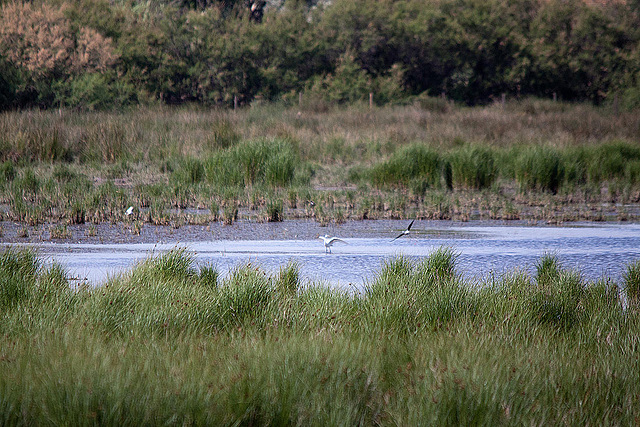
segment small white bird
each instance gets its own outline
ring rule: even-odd
[[[131,215],[133,212],[133,208],[134,210],[133,206],[131,206],[126,210],[125,215],[127,216]]]
[[[394,241],[399,238],[403,236],[408,235],[410,232],[410,230],[415,220],[415,219],[411,221],[411,222],[408,226],[406,230],[405,230],[399,235],[393,239],[391,240]]]
[[[343,240],[336,237],[329,237],[331,236],[325,234],[324,236],[319,236],[318,238],[323,240],[325,248],[325,253],[331,253],[331,247],[335,242],[339,242],[347,244],[349,244]]]

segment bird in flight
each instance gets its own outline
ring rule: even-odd
[[[325,248],[325,253],[331,253],[331,247],[335,242],[339,242],[347,244],[349,244],[343,240],[336,237],[329,237],[331,236],[325,234],[324,236],[319,236],[318,238],[323,240]]]
[[[394,241],[399,238],[403,236],[408,235],[410,232],[410,230],[415,220],[416,219],[412,220],[410,224],[408,225],[407,229],[403,231],[403,232],[393,239],[391,240]]]

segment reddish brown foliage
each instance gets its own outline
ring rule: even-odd
[[[34,5],[30,3],[12,2],[2,6],[0,17],[0,53],[16,65],[29,71],[36,76],[54,75],[59,76],[71,73],[100,72],[113,65],[117,58],[110,39],[104,37],[93,29],[82,27],[76,32],[70,22],[64,15],[64,4],[59,8],[46,4]]]

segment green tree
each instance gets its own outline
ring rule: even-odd
[[[620,76],[627,64],[624,52],[630,48],[632,41],[625,36],[624,30],[602,11],[594,7],[589,7],[578,1],[561,1],[557,0],[546,3],[532,24],[531,39],[531,49],[536,61],[533,67],[532,92],[541,95],[548,95],[552,92],[557,92],[562,98],[570,100],[580,100],[589,99],[598,104],[604,99],[614,81],[614,77]]]
[[[486,102],[504,92],[519,92],[527,77],[527,69],[530,59],[523,42],[526,38],[523,32],[527,31],[529,16],[533,9],[531,0],[510,1],[506,0],[456,0],[443,5],[442,11],[451,21],[447,26],[453,30],[456,46],[447,46],[447,51],[441,53],[446,57],[455,54],[455,70],[446,77],[444,83],[447,92],[454,98],[471,103]]]
[[[259,68],[261,84],[259,95],[268,100],[275,100],[285,95],[302,90],[307,82],[316,75],[322,75],[333,69],[333,65],[330,61],[327,52],[327,45],[323,39],[315,35],[313,20],[318,17],[313,15],[305,4],[295,4],[280,10],[273,10],[265,15],[262,25],[253,29],[252,33],[259,47],[256,57],[256,64]]]
[[[341,58],[338,66],[333,73],[312,80],[309,90],[310,93],[321,97],[329,101],[340,103],[361,101],[367,98],[372,88],[371,78],[367,74],[354,60],[354,56],[347,52]]]
[[[396,2],[389,0],[368,1],[364,0],[339,0],[334,2],[326,10],[316,28],[316,36],[327,41],[329,60],[337,67],[346,52],[351,55],[356,63],[371,76],[375,76],[386,73],[399,59],[398,52],[398,39],[391,12],[397,7]]]
[[[179,100],[197,100],[205,103],[231,106],[235,96],[241,104],[249,103],[262,87],[256,57],[261,42],[256,36],[255,26],[246,20],[226,19],[218,10],[210,9],[204,12],[188,12],[170,31],[171,36],[167,43],[168,65],[173,68],[169,82],[173,84],[173,96],[180,95]]]
[[[407,1],[395,10],[394,19],[398,26],[401,40],[398,47],[400,62],[405,69],[404,78],[404,84],[409,91],[414,94],[429,92],[433,95],[438,95],[442,92],[448,90],[447,81],[458,71],[460,61],[459,56],[463,46],[463,40],[462,29],[457,26],[451,16],[447,16],[444,9],[436,2]]]

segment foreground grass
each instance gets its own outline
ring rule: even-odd
[[[0,203],[8,205],[1,218],[33,225],[45,222],[67,224],[129,220],[158,224],[205,223],[213,220],[231,223],[240,216],[254,221],[277,221],[287,218],[312,218],[323,224],[351,219],[416,217],[426,219],[526,219],[559,221],[638,219],[638,213],[626,205],[637,205],[640,195],[640,115],[633,113],[615,115],[608,109],[538,100],[524,100],[478,108],[459,107],[438,100],[410,105],[368,109],[358,105],[347,108],[285,107],[281,105],[260,105],[236,112],[187,109],[138,109],[121,113],[36,112],[0,113]],[[199,216],[175,211],[187,208],[200,208]],[[124,211],[134,205],[134,215],[125,218]]]
[[[211,267],[196,268],[191,254],[180,249],[149,259],[99,288],[70,291],[61,266],[44,264],[31,252],[8,250],[0,259],[0,423],[4,425],[153,425],[158,424],[275,425],[390,425],[635,424],[639,418],[638,347],[640,320],[634,296],[624,309],[616,285],[606,280],[586,284],[578,273],[564,270],[553,257],[543,257],[533,278],[519,271],[474,287],[456,275],[454,252],[443,247],[419,263],[401,257],[387,261],[360,296],[316,285],[302,286],[295,262],[270,276],[254,265],[241,265],[223,281]],[[637,263],[627,266],[622,295],[637,295]]]

